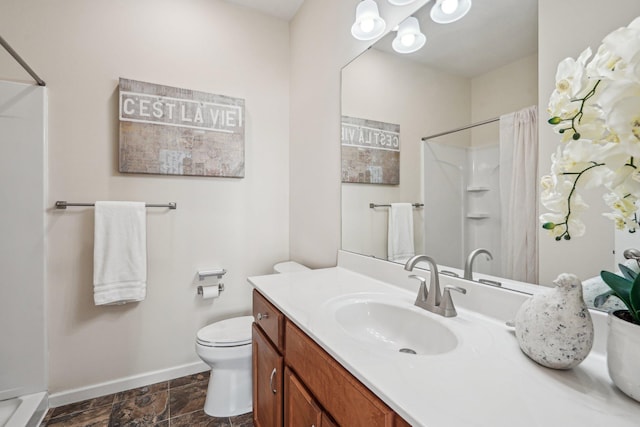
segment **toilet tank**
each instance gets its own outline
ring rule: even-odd
[[[289,273],[310,270],[309,268],[303,265],[293,261],[284,261],[286,262],[281,262],[274,265],[273,269],[274,273]]]

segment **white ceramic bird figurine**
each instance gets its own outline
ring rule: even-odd
[[[518,342],[523,352],[533,360],[546,367],[557,369],[570,369],[576,366],[586,358],[592,348],[594,333],[591,317],[582,295],[582,283],[575,275],[563,273],[554,281],[555,287],[533,296],[523,303],[515,317],[515,331]]]

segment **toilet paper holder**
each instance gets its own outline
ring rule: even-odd
[[[198,280],[201,281],[205,280],[206,277],[216,276],[219,280],[220,279],[225,275],[227,271],[224,269],[216,269],[214,270],[208,270],[198,271]]]
[[[203,286],[198,286],[197,289],[197,294],[202,296],[203,294]],[[224,290],[224,284],[222,283],[217,284],[219,292],[225,291]]]

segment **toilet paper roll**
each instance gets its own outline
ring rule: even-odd
[[[214,285],[216,286],[198,286],[198,294],[202,296],[203,299],[208,299],[217,298],[219,295],[220,290],[218,285]]]

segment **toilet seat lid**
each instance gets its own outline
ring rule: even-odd
[[[251,326],[254,320],[253,316],[241,316],[227,319],[213,323],[200,329],[197,333],[197,341],[203,345],[224,347],[248,344],[251,342]]]

